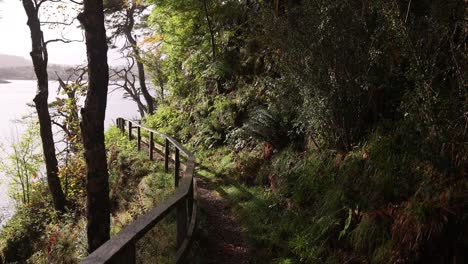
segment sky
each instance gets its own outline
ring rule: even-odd
[[[2,38],[0,41],[0,54],[4,54],[20,56],[29,59],[29,53],[31,49],[30,31],[26,23],[27,19],[21,0],[3,0],[0,4],[0,31]],[[64,43],[57,42],[48,45],[49,63],[55,64],[74,65],[86,62],[86,47],[84,42]],[[82,30],[78,28],[77,20],[74,25],[63,31],[69,39],[82,40]],[[46,26],[42,27],[44,34],[45,40],[59,38],[60,36],[56,30],[51,30]],[[120,64],[118,58],[120,57],[117,51],[111,49],[108,54],[110,65],[116,65]]]

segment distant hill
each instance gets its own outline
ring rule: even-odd
[[[36,78],[33,68],[32,62],[28,59],[22,57],[4,54],[0,54],[0,80],[35,80]],[[68,66],[58,65],[53,64],[49,64],[48,69],[49,79],[53,80],[57,78],[57,74],[62,77],[66,77],[68,75],[65,71],[72,67]]]
[[[0,54],[0,68],[22,67],[28,66],[32,66],[32,64],[31,60],[21,57],[17,56],[2,54]]]
[[[30,66],[16,67],[4,68],[0,68],[0,79],[7,80],[37,80],[32,65]],[[68,76],[67,69],[71,68],[70,66],[66,66],[50,64],[48,67],[49,80],[53,80],[57,79],[57,73],[60,77],[65,78]]]
[[[36,76],[34,71],[33,66],[31,61],[22,57],[10,55],[0,54],[0,83],[2,83],[2,80],[36,80]],[[49,80],[56,80],[58,76],[64,79],[68,79],[71,73],[74,66],[65,65],[49,64],[48,69]],[[114,69],[121,69],[121,66],[119,66]],[[118,80],[115,77],[111,80]]]

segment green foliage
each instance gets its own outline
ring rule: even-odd
[[[386,225],[369,216],[365,216],[354,229],[351,235],[351,242],[355,250],[368,254],[373,252],[382,245],[390,239],[390,235],[388,223]]]
[[[43,179],[37,179],[31,186],[29,202],[18,207],[13,217],[7,221],[4,227],[0,231],[0,255],[4,261],[8,263],[12,262],[31,263],[54,263],[58,262],[75,263],[86,255],[86,245],[85,224],[84,219],[79,220],[82,216],[80,213],[81,208],[77,204],[76,211],[71,210],[63,215],[58,215],[53,209],[52,203],[46,181]],[[78,218],[78,224],[74,221]],[[79,200],[78,196],[73,198]]]
[[[108,149],[108,162],[111,188],[110,193],[111,201],[114,211],[121,211],[128,212],[134,216],[139,215],[151,208],[163,200],[167,195],[173,191],[172,174],[162,173],[164,169],[162,165],[148,159],[147,153],[137,150],[135,142],[129,141],[124,134],[122,134],[118,128],[112,127],[106,133],[106,145]]]
[[[148,70],[153,77],[153,82],[160,87],[162,82],[169,93],[163,100],[164,102],[154,117],[149,117],[147,124],[152,127],[161,129],[183,141],[190,139],[192,144],[206,149],[219,146],[230,140],[237,140],[237,136],[232,137],[234,130],[240,127],[253,101],[265,101],[254,81],[253,68],[261,50],[251,45],[251,51],[239,50],[250,37],[246,33],[249,29],[241,26],[247,21],[246,7],[238,1],[171,1],[151,0],[154,7],[150,21],[157,34],[147,39],[147,43],[154,46],[152,54],[148,53],[145,59]],[[253,43],[257,40],[253,39],[249,43]],[[262,64],[260,58],[258,64]]]
[[[349,151],[362,142],[373,129],[403,120],[411,124],[418,123],[411,133],[423,133],[437,143],[437,148],[454,145],[458,152],[452,159],[456,164],[464,161],[464,151],[460,144],[461,129],[451,135],[441,135],[451,127],[462,127],[466,101],[461,72],[462,47],[460,43],[464,33],[456,31],[463,25],[460,4],[452,0],[447,11],[437,11],[438,2],[423,4],[413,10],[402,3],[377,0],[364,3],[349,1],[309,1],[288,3],[281,6],[277,17],[273,16],[269,5],[263,1],[248,6],[236,1],[166,1],[152,0],[155,6],[151,18],[152,25],[158,33],[147,41],[155,45],[154,54],[148,54],[149,71],[154,73],[156,84],[160,78],[167,80],[168,96],[157,120],[150,122],[155,127],[164,127],[169,132],[182,133],[181,139],[194,138],[193,144],[208,147],[224,144],[237,128],[244,127],[249,134],[274,143],[302,142],[302,137],[313,137],[317,146]],[[434,39],[425,45],[418,40],[425,37],[424,32],[433,32]],[[417,10],[424,10],[433,20],[420,15]],[[211,52],[214,36],[215,54]],[[450,98],[456,103],[449,107]],[[208,14],[204,9],[203,3],[207,4]],[[455,16],[448,20],[450,11]],[[419,107],[419,102],[424,102],[425,107]],[[457,142],[448,143],[449,137]],[[212,23],[212,28],[207,22],[207,17]],[[447,85],[449,92],[442,92]],[[455,29],[456,35],[449,35]],[[441,77],[433,77],[435,72]],[[250,112],[250,122],[246,121]]]
[[[146,120],[148,125],[176,136],[196,148],[197,156],[211,172],[204,174],[206,178],[223,185],[224,194],[236,204],[255,251],[254,262],[287,263],[410,263],[431,261],[431,251],[441,252],[439,261],[457,258],[466,247],[466,232],[452,230],[466,230],[467,223],[462,196],[466,191],[466,167],[468,159],[466,145],[467,95],[465,87],[466,29],[464,1],[333,1],[329,0],[281,1],[203,1],[179,1],[149,0],[155,6],[151,18],[152,27],[159,33],[152,38],[155,48],[148,61],[156,83],[162,77],[169,92],[158,112]]]
[[[118,151],[126,153],[138,153],[135,144],[128,140],[127,136],[123,133],[116,127],[113,126],[106,131],[105,136],[105,143],[109,150],[110,154],[114,154],[113,153],[112,151],[116,152]]]
[[[303,144],[303,135],[302,131],[288,120],[288,116],[273,109],[257,109],[252,111],[248,120],[243,124],[243,129],[247,135],[253,136],[262,141],[272,144],[276,149],[280,149],[288,144],[295,143]]]
[[[41,238],[44,243],[38,252],[37,250],[32,257],[28,259],[28,263],[77,263],[87,255],[87,245],[85,229],[86,224],[84,219],[80,219],[76,224],[74,221],[72,214],[61,219],[62,223],[51,223],[46,225]]]
[[[136,247],[138,251],[137,260],[142,261],[138,263],[156,263],[167,264],[174,263],[174,257],[176,252],[175,248],[176,242],[176,223],[175,215],[173,212],[172,215],[168,216],[155,227],[151,230],[137,243]],[[165,238],[163,239],[154,239],[156,238]]]
[[[148,69],[167,81],[168,94],[159,112],[147,119],[148,125],[175,135],[197,149],[197,156],[211,172],[202,174],[222,186],[225,195],[235,203],[255,250],[254,263],[408,263],[432,261],[430,252],[440,252],[440,261],[456,258],[466,247],[466,231],[467,221],[462,197],[466,190],[466,129],[467,95],[465,87],[466,29],[463,1],[337,1],[278,1],[279,7],[272,6],[276,1],[226,1],[178,1],[150,0],[155,6],[151,17],[152,25],[159,34],[153,39],[157,47],[149,57],[154,63]],[[207,3],[208,14],[204,11],[203,3]]]
[[[20,206],[15,214],[0,231],[0,253],[1,261],[7,262],[36,263],[77,263],[87,255],[85,207],[84,183],[82,177],[84,161],[77,156],[73,156],[67,165],[61,168],[60,174],[70,173],[68,196],[73,203],[66,214],[58,215],[53,211],[46,183],[43,179],[37,179],[31,186],[30,202]],[[115,234],[138,217],[169,197],[174,191],[172,174],[163,173],[162,165],[149,161],[146,153],[138,152],[134,142],[129,141],[117,128],[113,127],[106,132],[106,144],[108,152],[112,209],[112,233]],[[156,248],[160,254],[152,256],[158,260],[170,259],[172,247],[175,243],[172,239],[162,240],[147,239],[140,250],[142,255],[149,256]],[[157,230],[151,232],[166,237],[175,233],[173,221],[159,225]]]
[[[19,203],[25,205],[31,203],[31,197],[34,190],[33,185],[39,181],[40,168],[43,158],[39,151],[40,145],[40,139],[38,136],[38,132],[39,128],[37,123],[28,120],[26,131],[19,138],[14,140],[9,147],[3,148],[3,152],[7,155],[6,161],[0,164],[0,170],[6,175],[11,178],[10,196]]]
[[[227,154],[228,149],[211,150],[203,159],[209,170],[218,173],[218,178],[202,172],[206,179],[220,184],[220,193],[234,204],[246,229],[248,238],[255,251],[252,263],[280,263],[285,260],[294,263],[341,263],[354,260],[360,263],[390,263],[423,260],[430,256],[429,248],[446,250],[450,247],[461,247],[465,233],[447,235],[456,227],[460,231],[467,222],[462,213],[454,208],[462,206],[459,199],[464,192],[461,188],[466,187],[466,180],[456,184],[444,185],[434,180],[438,173],[435,167],[426,167],[419,165],[424,158],[405,149],[411,142],[406,142],[400,136],[386,135],[376,132],[359,148],[345,155],[334,151],[299,153],[292,148],[287,148],[275,155],[271,161],[261,163],[248,173],[258,177],[265,170],[269,175],[269,181],[276,181],[276,187],[266,190],[262,187],[245,185],[229,179],[238,179],[239,170],[246,174],[246,166],[253,156],[245,160],[239,157],[248,154],[243,152]],[[447,240],[454,240],[448,245],[441,245]],[[446,212],[454,212],[451,218]]]
[[[159,105],[157,113],[153,115],[146,116],[145,121],[145,125],[146,125],[168,135],[175,136],[182,138],[186,138],[190,130],[184,125],[187,123],[183,122],[188,118],[188,115],[169,106],[164,104]]]
[[[34,244],[30,242],[37,240],[43,229],[44,225],[43,218],[39,216],[39,212],[32,211],[25,207],[17,208],[17,211],[14,216],[10,219],[0,231],[0,255],[3,262],[12,262],[17,261],[24,262],[34,253]]]
[[[135,142],[129,141],[116,127],[112,127],[106,133],[106,143],[108,150],[109,167],[111,186],[111,201],[113,205],[114,216],[112,219],[111,234],[117,234],[124,227],[132,222],[139,216],[163,202],[173,194],[175,189],[174,187],[173,174],[169,173],[165,173],[162,164],[148,160],[147,153],[139,152],[136,147]],[[143,238],[137,244],[137,250],[138,258],[153,263],[171,263],[174,254],[175,236],[175,219],[170,218],[161,222],[155,227]],[[154,239],[155,237],[163,238],[165,239]]]
[[[76,153],[74,153],[66,157],[66,161],[59,168],[58,176],[63,186],[64,192],[67,197],[68,201],[74,205],[74,208],[81,208],[84,212],[84,205],[83,201],[85,200],[86,192],[85,193],[86,179],[86,167],[85,162],[83,158],[83,153],[81,150]]]
[[[451,128],[461,125],[466,107],[466,92],[461,90],[463,86],[462,76],[458,66],[464,49],[460,44],[466,33],[461,33],[463,8],[460,1],[449,1],[448,8],[438,9],[442,1],[415,4],[408,9],[407,4],[401,1],[392,2],[377,0],[365,2],[324,0],[295,2],[286,5],[280,18],[274,18],[267,9],[260,18],[265,29],[266,46],[276,49],[282,78],[274,79],[272,87],[273,103],[286,114],[285,105],[295,105],[302,110],[297,117],[298,124],[304,124],[306,132],[318,136],[322,145],[349,151],[365,137],[374,128],[396,120],[411,119],[415,129],[427,136],[431,135],[431,144],[443,138],[459,138],[461,131],[445,135]],[[453,104],[448,106],[448,97]]]
[[[24,263],[38,250],[45,249],[47,241],[60,241],[61,239],[54,239],[47,230],[52,227],[59,229],[59,223],[60,219],[53,209],[51,198],[49,192],[45,178],[39,174],[43,157],[39,152],[40,142],[38,137],[39,133],[39,128],[35,122],[26,121],[27,129],[17,141],[13,142],[11,146],[7,149],[12,152],[7,156],[7,161],[2,165],[2,169],[6,175],[12,177],[12,185],[10,190],[17,203],[16,211],[12,219],[8,220],[5,225],[0,231],[0,254],[3,261],[8,262],[13,262],[18,261]],[[68,256],[68,251],[61,256]],[[67,235],[65,239],[70,239]]]

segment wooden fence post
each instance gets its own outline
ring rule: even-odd
[[[128,134],[128,139],[131,140],[132,140],[133,136],[132,138],[132,132],[133,126],[132,128],[132,123],[133,122],[129,121]]]
[[[149,159],[152,160],[154,159],[154,133],[152,132],[150,132],[149,149]]]
[[[187,234],[187,201],[186,196],[180,203],[177,208],[177,248],[180,248]]]
[[[190,186],[189,193],[187,198],[187,202],[188,218],[191,222],[192,216],[193,207],[194,199],[194,180],[192,180]]]
[[[137,141],[138,151],[142,150],[141,149],[141,128],[139,125],[137,128]]]
[[[122,124],[121,131],[124,135],[125,131],[125,125],[126,121],[124,119],[120,120],[122,121],[121,126]]]
[[[135,243],[131,243],[125,247],[122,251],[117,254],[111,259],[110,263],[116,263],[114,264],[121,263],[136,264],[136,254]]]
[[[169,170],[169,140],[167,139],[165,139],[165,153],[164,157],[165,156],[164,160],[165,164],[165,172],[167,173]]]
[[[175,183],[175,187],[178,187],[179,185],[180,163],[180,159],[179,150],[177,147],[175,150],[174,167],[174,173]]]

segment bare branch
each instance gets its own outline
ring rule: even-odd
[[[48,45],[48,44],[56,42],[69,43],[74,42],[70,40],[58,39],[51,39],[53,40],[49,40],[43,43],[46,45]]]
[[[75,40],[66,38],[63,34],[63,32],[61,32],[61,37],[63,38],[59,39],[52,39],[44,42],[45,45],[47,45],[51,43],[58,42],[66,43],[79,42],[84,42],[84,37],[82,34],[83,39],[79,40]]]
[[[76,20],[76,18],[74,18],[74,19],[67,23],[68,22],[52,21],[41,21],[40,23],[43,25],[49,24],[50,26],[50,24],[55,25],[60,25],[69,26],[73,25]]]

